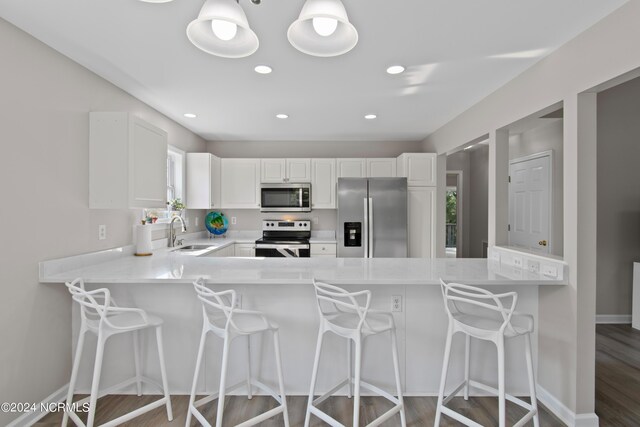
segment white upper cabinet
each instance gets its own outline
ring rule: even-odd
[[[261,159],[221,159],[221,204],[223,208],[250,209],[259,209],[260,203]]]
[[[437,157],[436,153],[404,153],[397,158],[397,176],[402,177],[406,177],[408,182],[408,186],[435,186],[437,169],[436,165]]]
[[[367,176],[366,163],[366,159],[362,158],[340,158],[336,160],[337,174],[337,178],[363,178]]]
[[[303,182],[304,183],[311,182],[311,159],[299,159],[286,159],[287,182],[299,183]]]
[[[336,209],[336,159],[311,159],[312,181],[312,185],[311,189],[312,197],[312,209]]]
[[[186,204],[189,209],[216,209],[221,207],[221,159],[209,153],[187,153],[186,158],[187,163]]]
[[[396,168],[397,158],[367,158],[366,161],[367,173],[367,177],[396,177]]]
[[[167,133],[160,129],[134,116],[124,112],[91,112],[90,117],[89,160],[89,207],[95,209],[150,208],[166,208],[167,182]]]
[[[266,183],[281,183],[285,181],[286,177],[286,159],[261,159],[261,182]]]
[[[267,183],[302,182],[311,182],[311,159],[261,159],[261,183]]]

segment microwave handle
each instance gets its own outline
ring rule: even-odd
[[[299,207],[302,208],[303,208],[303,190],[301,186],[299,189]]]

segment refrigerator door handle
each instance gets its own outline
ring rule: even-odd
[[[368,257],[373,259],[374,255],[374,227],[373,223],[374,219],[373,210],[373,197],[368,199],[369,228],[368,233],[370,237],[369,240],[369,253]]]
[[[364,198],[364,229],[363,233],[364,249],[364,258],[369,258],[369,221],[368,198]]]

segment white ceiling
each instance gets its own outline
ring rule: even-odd
[[[131,0],[0,0],[0,15],[208,140],[374,140],[383,141],[420,140],[627,1],[622,0],[343,0],[351,21],[359,31],[359,44],[349,53],[335,58],[317,58],[300,53],[287,42],[286,31],[302,9],[303,0],[264,0],[258,7],[247,0],[239,0],[261,42],[256,54],[242,59],[226,59],[208,55],[191,45],[185,34],[187,24],[197,16],[203,0],[176,0],[170,3],[154,4]],[[405,74],[391,77],[384,70],[393,63],[407,66]],[[269,75],[257,75],[252,69],[259,64],[269,64],[275,71]],[[364,114],[377,113],[378,120],[364,120]],[[289,114],[287,121],[274,118],[277,112]],[[185,112],[197,113],[197,119],[183,118]]]

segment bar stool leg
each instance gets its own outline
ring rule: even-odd
[[[73,395],[78,374],[81,357],[83,351],[84,341],[86,331],[80,331],[77,344],[72,371],[66,403],[69,408],[73,400]],[[62,427],[67,426],[69,415],[66,409],[63,416]]]
[[[399,365],[399,361],[397,345],[397,340],[395,329],[391,329],[392,352],[394,368],[398,399],[402,407],[400,412],[401,422],[401,427],[406,427],[406,417],[403,398],[400,378]]]
[[[252,395],[251,374],[251,345],[250,341],[251,341],[250,335],[247,335],[247,377],[246,381],[247,385],[247,395],[248,399],[252,399]]]
[[[361,356],[362,352],[361,345],[361,337],[357,337],[355,340],[355,364],[354,397],[353,422],[353,427],[359,427],[360,394],[361,367]]]
[[[277,330],[273,331],[273,336],[275,351],[276,364],[279,386],[279,390],[283,408],[283,413],[284,423],[285,427],[289,427],[288,407],[286,399],[282,369],[282,368],[279,339],[279,334]]]
[[[86,427],[93,427],[95,416],[101,372],[104,349],[106,340],[100,332],[98,338],[92,383],[90,397],[90,403]]]
[[[533,367],[532,352],[531,339],[530,334],[526,334],[525,340],[526,346],[526,358],[530,392],[531,405],[536,412],[533,418],[534,427],[539,427],[539,421],[537,401],[536,392],[536,384],[535,380]]]
[[[434,426],[437,427],[440,425],[441,413],[441,409],[443,404],[446,382],[449,364],[451,348],[453,333],[451,325],[449,325],[445,347],[442,371],[439,391]]]
[[[321,351],[322,347],[324,332],[321,328],[318,333],[318,336],[313,368],[309,394],[305,419],[304,427],[308,427],[310,422],[311,408],[313,401],[319,365]]]
[[[348,365],[347,363],[348,371],[348,398],[351,399],[353,394],[353,384],[352,379],[353,381],[352,362],[352,342],[349,338],[349,340],[347,340],[347,351]]]
[[[216,423],[216,427],[221,427],[222,423],[224,408],[225,399],[226,379],[228,359],[229,348],[230,344],[230,340],[228,336],[225,336],[224,341],[222,363],[221,375],[220,380],[218,400]]]
[[[504,339],[502,336],[497,338],[496,342],[498,359],[498,393],[499,415],[499,427],[505,427],[506,423],[505,402],[505,370],[504,343]]]
[[[195,400],[197,384],[198,380],[199,372],[206,343],[207,331],[203,329],[201,336],[196,362],[194,377],[192,385],[185,427],[190,427],[192,414],[192,408],[194,404]]]
[[[171,399],[169,392],[168,385],[165,362],[163,347],[162,330],[162,326],[156,326],[156,335],[159,358],[159,362],[160,366],[162,382],[166,404],[167,417],[169,421],[173,420],[172,408]]]
[[[140,396],[142,395],[142,386],[140,368],[141,363],[140,362],[140,351],[139,332],[140,331],[136,330],[132,332],[133,342],[134,360],[136,383],[136,387],[137,395]]]
[[[464,395],[464,399],[468,401],[469,395],[469,391],[470,369],[470,350],[471,336],[465,333],[465,378]]]

